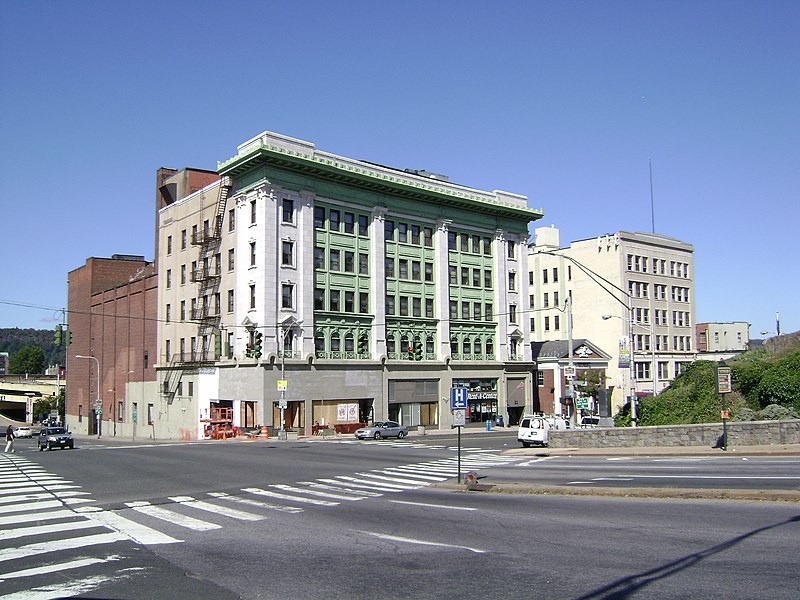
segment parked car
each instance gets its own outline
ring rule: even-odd
[[[565,430],[569,428],[569,422],[558,416],[550,416],[539,414],[537,415],[526,415],[521,420],[518,429],[518,440],[526,449],[532,445],[547,446],[549,442],[549,433],[551,429],[561,430]]]
[[[400,439],[404,438],[408,433],[408,427],[393,421],[385,421],[381,422],[375,422],[371,425],[358,429],[355,433],[355,437],[360,440],[370,438],[377,440],[390,437],[396,437]]]
[[[74,441],[70,432],[65,427],[49,427],[41,429],[38,441],[39,452],[45,449],[50,450],[56,447],[74,449]]]
[[[32,438],[32,431],[31,427],[25,426],[17,427],[14,432],[14,436],[18,438]]]
[[[583,416],[580,421],[580,428],[596,428],[600,423],[600,418],[597,416]]]

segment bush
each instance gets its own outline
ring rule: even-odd
[[[778,404],[771,404],[764,408],[760,413],[761,420],[775,420],[798,419],[798,414],[793,408],[789,408]]]

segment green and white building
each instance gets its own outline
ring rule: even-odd
[[[229,409],[235,425],[280,427],[282,413],[286,429],[308,435],[315,424],[343,427],[368,420],[393,419],[412,427],[451,428],[450,397],[452,387],[467,387],[472,423],[518,414],[531,409],[534,365],[531,357],[529,321],[523,309],[529,296],[527,239],[529,223],[542,217],[542,211],[528,208],[526,196],[499,191],[484,191],[450,183],[446,177],[426,172],[395,169],[319,151],[312,143],[266,132],[240,145],[234,156],[218,165],[219,180],[160,209],[158,232],[159,312],[159,437],[198,438],[219,409]]]

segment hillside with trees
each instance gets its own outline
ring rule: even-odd
[[[743,353],[724,362],[731,368],[733,391],[727,395],[726,402],[732,421],[744,421],[800,418],[800,332],[766,340],[763,346]],[[647,397],[640,400],[638,412],[638,424],[644,426],[719,422],[722,405],[721,396],[715,392],[717,363],[709,361],[695,361],[657,397]],[[625,406],[615,418],[617,426],[629,426],[631,421],[629,406]]]
[[[65,365],[65,350],[63,346],[55,346],[54,341],[54,330],[48,330],[11,328],[0,328],[0,352],[9,352],[9,374],[31,372],[25,370],[19,371],[20,368],[28,368],[32,365],[37,366],[38,362],[30,363],[31,358],[35,358],[36,351],[30,348],[40,349],[43,367],[38,373],[42,373],[49,365]],[[24,350],[23,355],[15,357],[18,353]],[[16,370],[11,370],[12,366]]]

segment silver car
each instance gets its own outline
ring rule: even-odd
[[[32,438],[32,431],[31,427],[25,426],[20,427],[16,427],[14,431],[14,436],[18,438]]]
[[[360,440],[369,438],[377,440],[390,437],[396,437],[400,439],[404,438],[408,433],[408,427],[393,421],[385,421],[381,422],[375,422],[371,425],[358,429],[355,433],[355,437]]]

